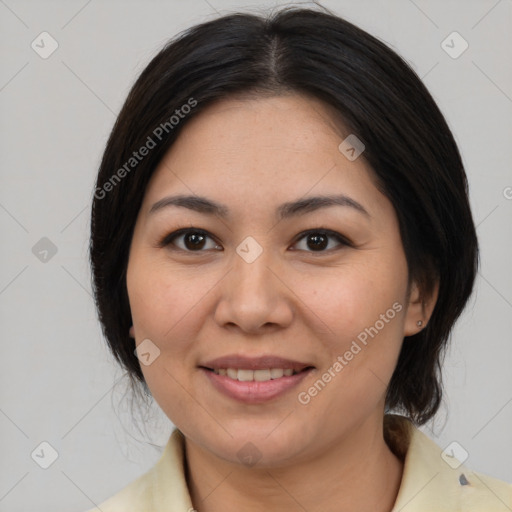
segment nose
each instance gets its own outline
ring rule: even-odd
[[[246,334],[259,334],[284,328],[291,324],[293,317],[293,293],[279,274],[279,265],[272,259],[265,249],[256,260],[249,263],[237,254],[234,257],[232,269],[222,281],[221,288],[221,295],[216,307],[215,318],[217,324],[223,327],[237,327]]]

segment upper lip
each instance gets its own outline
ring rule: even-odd
[[[297,372],[301,371],[308,367],[312,367],[312,364],[289,359],[271,355],[267,355],[256,357],[251,357],[236,355],[228,355],[204,362],[200,366],[213,370],[233,368],[234,369],[248,369],[253,370],[279,368],[280,369],[292,369]]]

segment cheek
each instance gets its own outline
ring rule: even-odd
[[[330,332],[321,339],[328,356],[312,388],[304,389],[303,403],[310,398],[313,409],[338,411],[340,419],[344,417],[347,411],[371,411],[382,399],[396,364],[402,343],[407,283],[406,269],[398,257],[395,264],[387,267],[378,262],[358,269],[354,267],[334,271],[330,280],[319,280],[308,306],[328,325]]]
[[[375,326],[381,335],[387,331],[394,339],[400,331],[405,305],[406,280],[405,271],[394,272],[392,268],[383,270],[382,265],[372,267],[367,265],[363,268],[351,267],[332,269],[332,272],[324,273],[320,279],[318,274],[313,278],[305,277],[299,280],[294,288],[298,296],[304,297],[304,304],[320,320],[317,325],[324,327],[323,332],[329,333],[324,339],[333,350],[340,351],[361,333],[360,338],[364,341],[365,332]]]
[[[207,276],[203,274],[199,275],[197,271],[178,271],[159,261],[148,261],[144,263],[139,259],[134,258],[132,263],[129,267],[127,278],[127,284],[133,321],[136,328],[137,338],[147,337],[153,339],[165,348],[169,339],[182,339],[174,333],[182,330],[192,316],[197,315],[195,309],[211,287]]]
[[[182,417],[185,411],[190,408],[190,395],[184,390],[189,389],[190,369],[194,362],[194,345],[191,341],[197,338],[201,326],[197,316],[201,314],[201,301],[212,286],[205,275],[204,279],[197,275],[193,276],[170,268],[158,261],[143,261],[134,257],[130,263],[127,275],[127,285],[131,311],[138,345],[148,338],[158,348],[157,357],[146,366],[141,358],[141,368],[144,378],[156,401],[172,421]]]

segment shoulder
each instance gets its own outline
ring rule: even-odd
[[[88,510],[87,512],[129,512],[139,510],[153,510],[153,508],[149,508],[152,504],[152,490],[155,480],[155,466],[152,469],[132,482],[114,495],[101,503],[94,508]]]
[[[439,512],[510,512],[512,508],[512,484],[472,471],[457,459],[456,450],[443,451],[437,444],[417,428],[408,419],[394,415],[387,415],[385,425],[386,439],[395,452],[404,454],[404,470],[401,485],[393,511],[412,512],[425,512],[435,510]]]
[[[184,470],[184,442],[182,433],[175,429],[172,433],[160,459],[150,470],[132,482],[120,491],[87,512],[159,512],[163,510],[170,512],[176,511],[185,512],[193,510],[188,491]]]

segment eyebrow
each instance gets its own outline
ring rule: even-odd
[[[360,203],[346,195],[341,194],[339,195],[315,196],[284,203],[276,209],[276,216],[281,220],[305,214],[323,208],[335,206],[349,207],[371,219],[371,215]],[[173,206],[186,208],[201,213],[209,215],[215,215],[225,219],[229,216],[230,212],[228,207],[207,198],[195,195],[177,195],[163,198],[153,204],[148,213],[153,214],[168,207]]]

